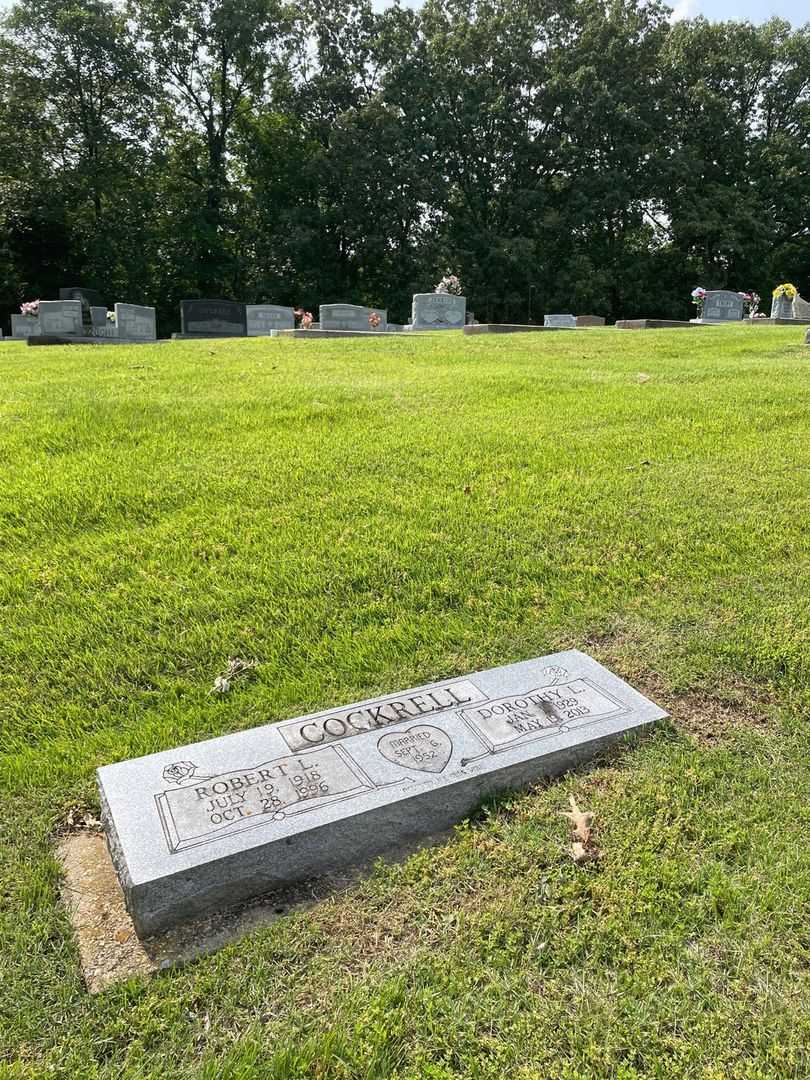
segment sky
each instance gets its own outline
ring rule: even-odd
[[[689,18],[701,15],[712,21],[745,20],[760,24],[775,15],[791,21],[796,27],[810,20],[810,0],[668,0],[669,5],[674,9],[674,18]]]

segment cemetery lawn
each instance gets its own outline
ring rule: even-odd
[[[649,332],[598,330],[557,334],[306,342],[267,340],[162,343],[155,346],[39,348],[0,342],[0,1077],[402,1080],[641,1080],[799,1080],[810,1075],[810,894],[808,737],[810,610],[810,354],[800,329],[744,326]],[[101,764],[571,646],[587,650],[673,712],[673,720],[572,775],[486,805],[444,845],[388,867],[309,913],[295,914],[187,967],[118,985],[93,998],[85,992],[59,889],[53,842],[70,816],[98,810],[93,770]],[[567,795],[595,813],[599,861],[580,867],[568,856]],[[256,674],[221,696],[210,691],[231,656],[260,661]]]

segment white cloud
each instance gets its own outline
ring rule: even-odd
[[[674,23],[686,19],[691,18],[697,14],[698,0],[676,0],[670,18],[670,22]]]

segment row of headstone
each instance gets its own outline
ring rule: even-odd
[[[156,340],[156,313],[153,307],[123,303],[114,304],[113,320],[110,320],[106,305],[98,292],[72,286],[59,291],[59,301],[39,301],[38,315],[11,315],[12,337],[19,339],[50,336],[76,338],[108,339],[116,341],[139,342]]]
[[[92,307],[90,326],[85,326],[81,301],[75,300],[40,301],[38,315],[11,315],[12,337],[18,339],[46,336],[89,337],[123,341],[142,342],[156,340],[156,317],[154,308],[117,302],[114,309],[115,323],[108,321],[106,307]]]
[[[220,300],[189,300],[181,302],[181,337],[217,337],[268,336],[272,331],[295,328],[295,316],[292,308],[278,305],[248,305],[236,302]]]

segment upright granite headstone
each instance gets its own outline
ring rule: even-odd
[[[383,852],[454,825],[491,794],[568,770],[628,732],[646,726],[667,714],[585,653],[570,651],[463,676],[104,767],[98,771],[103,821],[113,861],[138,933],[151,934],[289,883],[365,863]]]
[[[182,335],[189,337],[233,337],[246,336],[246,312],[244,304],[220,300],[187,300],[181,302],[181,321]]]
[[[726,290],[713,290],[706,293],[701,317],[703,322],[714,322],[737,321],[743,319],[744,309],[743,299],[737,293]]]
[[[578,315],[576,318],[576,327],[603,327],[606,325],[606,321],[604,317],[592,315]]]
[[[39,305],[39,312],[40,336],[54,335],[83,336],[84,332],[82,316],[82,302],[78,300],[59,300],[57,301],[41,301]]]
[[[798,294],[794,299],[792,305],[792,317],[797,319],[806,320],[810,319],[810,304],[800,296]]]
[[[81,287],[59,288],[59,300],[77,300],[91,308],[94,307],[102,307],[106,310],[106,302],[98,291]]]
[[[16,314],[12,314],[11,318],[12,336],[15,339],[26,339],[32,336],[39,336],[41,333],[39,320],[38,316]]]
[[[412,319],[407,329],[420,330],[463,329],[466,323],[466,297],[445,293],[432,293],[414,294],[412,305]]]
[[[295,328],[295,316],[292,308],[274,305],[246,305],[246,318],[247,336],[268,336],[274,330]]]
[[[383,309],[370,308],[359,305],[343,304],[328,304],[319,306],[319,314],[320,330],[331,330],[384,332],[387,328],[387,311]],[[377,314],[380,318],[379,326],[373,327],[369,322],[369,317],[373,314]]]
[[[101,330],[106,330],[108,321],[107,316],[107,309],[103,306],[91,306],[90,309],[92,326],[94,331]]]
[[[577,326],[577,321],[575,316],[570,314],[550,314],[544,316],[544,326],[551,327],[574,328]]]
[[[115,308],[115,321],[116,331],[119,338],[140,341],[152,341],[157,339],[156,326],[156,309],[152,307],[122,303],[116,303]]]

